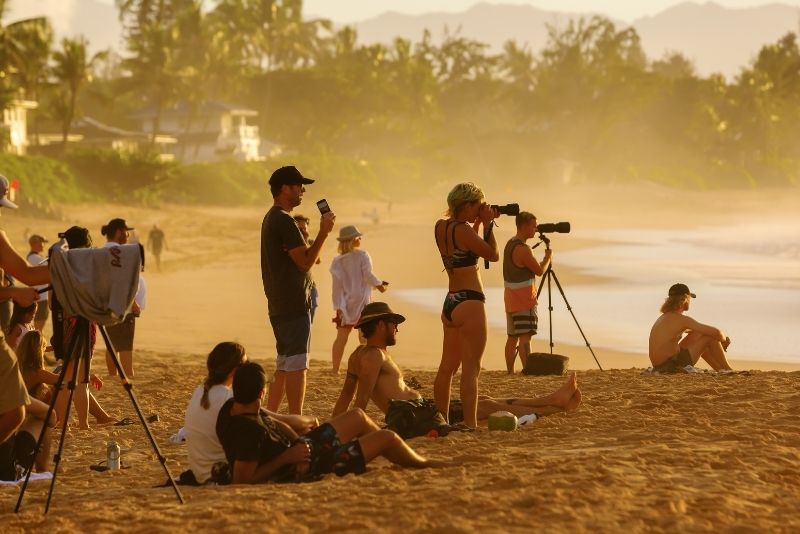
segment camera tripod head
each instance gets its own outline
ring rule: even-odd
[[[540,232],[539,236],[540,240],[540,241],[530,247],[535,250],[537,247],[543,243],[544,243],[546,247],[546,251],[550,249],[550,240],[545,234]]]

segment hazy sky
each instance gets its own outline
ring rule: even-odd
[[[476,4],[480,0],[305,0],[304,4],[306,13],[318,15],[339,22],[352,22],[373,17],[388,10],[412,14],[436,11],[444,11],[455,12],[462,11]],[[598,12],[612,17],[630,22],[640,17],[653,15],[669,7],[684,2],[677,0],[490,0],[483,0],[488,3],[497,4],[524,4],[550,11]],[[790,0],[783,1],[735,0],[715,0],[714,3],[732,8],[750,7],[774,3],[797,4]],[[696,3],[706,3],[701,0]]]
[[[304,0],[305,12],[331,19],[337,22],[355,22],[378,15],[389,10],[411,14],[438,11],[456,12],[465,10],[481,0]],[[495,4],[527,4],[544,10],[570,12],[598,12],[614,18],[631,22],[640,17],[653,15],[673,5],[680,4],[682,0],[483,0]],[[773,3],[798,4],[791,0],[715,0],[714,3],[732,8],[751,7]],[[55,6],[72,3],[72,0],[46,0]],[[112,5],[114,0],[98,0]],[[696,0],[698,4],[706,2]],[[26,0],[11,0],[21,2]]]

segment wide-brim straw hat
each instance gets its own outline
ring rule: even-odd
[[[405,321],[405,317],[392,311],[388,304],[383,302],[373,302],[366,305],[362,311],[361,315],[356,325],[357,328],[369,322],[386,319],[399,324]]]
[[[341,242],[348,241],[363,235],[354,225],[349,225],[341,228],[339,232],[339,237],[336,239]]]

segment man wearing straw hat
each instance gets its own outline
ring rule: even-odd
[[[346,377],[333,412],[333,418],[348,410],[355,397],[354,408],[366,409],[370,399],[387,417],[387,425],[405,438],[419,436],[435,430],[436,426],[416,426],[412,429],[396,428],[390,423],[394,410],[406,409],[409,402],[414,405],[415,419],[421,422],[431,410],[437,411],[433,400],[424,398],[405,383],[401,371],[386,348],[395,345],[399,325],[405,321],[405,317],[396,313],[385,302],[374,302],[365,306],[357,325],[366,339],[366,345],[357,348],[348,359]],[[577,385],[575,373],[571,373],[563,385],[551,394],[535,398],[511,398],[497,399],[486,396],[479,396],[477,410],[479,419],[487,419],[490,414],[499,411],[508,411],[521,418],[520,421],[533,422],[538,417],[577,409],[581,403],[582,395]],[[462,422],[463,412],[459,401],[452,399],[449,412],[451,426],[445,430],[464,430],[457,425]],[[429,424],[434,425],[445,422],[435,417],[430,419]]]
[[[311,315],[310,317],[312,279],[310,270],[317,260],[322,246],[334,225],[335,215],[330,211],[322,215],[318,234],[312,245],[308,244],[290,213],[293,209],[301,204],[306,185],[313,184],[314,180],[307,178],[294,166],[285,166],[274,171],[269,181],[274,204],[264,217],[261,233],[261,262],[262,280],[268,303],[269,318],[276,339],[277,359],[275,378],[269,389],[267,408],[277,413],[285,393],[290,414],[302,414],[305,393],[310,343]]]

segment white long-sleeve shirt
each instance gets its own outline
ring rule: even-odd
[[[330,269],[333,279],[333,304],[334,310],[340,310],[343,325],[354,325],[358,320],[364,306],[371,302],[371,290],[383,283],[372,271],[372,260],[368,253],[363,250],[357,249],[338,256],[333,259]]]

